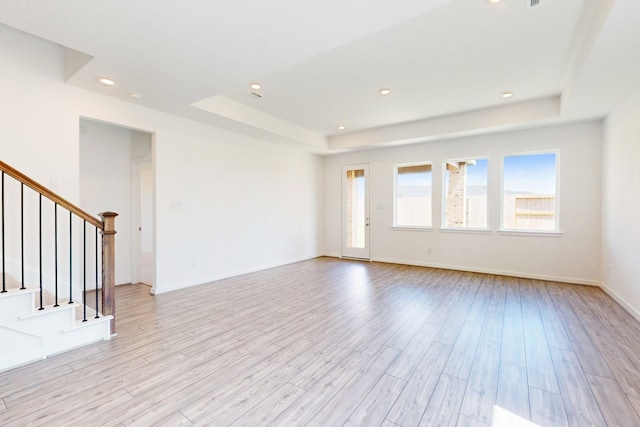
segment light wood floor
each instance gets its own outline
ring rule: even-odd
[[[116,338],[0,374],[0,425],[141,426],[214,425],[334,426],[347,425],[386,426],[490,426],[494,404],[542,426],[640,426],[640,325],[598,288],[414,267],[321,258],[153,297],[143,284],[117,288],[118,334]]]

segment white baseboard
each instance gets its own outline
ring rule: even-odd
[[[320,256],[336,258],[340,258],[342,257],[341,253],[330,253],[326,252],[321,255]]]
[[[394,259],[372,257],[371,261],[378,262],[405,265],[410,265],[435,268],[471,272],[523,278],[548,281],[552,281],[566,283],[601,287],[600,282],[582,278],[578,278],[530,273],[504,270],[479,268],[466,266],[410,261]],[[325,253],[324,256],[340,258],[340,255],[330,254]]]
[[[286,265],[317,258],[323,255],[312,255],[303,257],[291,259],[280,262],[260,265],[245,269],[214,276],[210,276],[189,281],[182,282],[164,286],[159,291],[155,286],[151,288],[150,293],[156,295],[173,291],[190,287],[204,284],[242,275]]]
[[[604,283],[600,283],[600,287],[613,299],[621,306],[632,316],[638,321],[640,322],[640,311],[637,310],[632,306],[623,298],[620,296]]]

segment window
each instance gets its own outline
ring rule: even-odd
[[[428,163],[417,164],[395,165],[395,213],[394,226],[419,227],[427,227],[432,225],[432,217],[431,213],[432,199],[432,166]]]
[[[503,175],[502,228],[509,230],[538,231],[557,231],[558,225],[556,186],[556,177],[557,157],[556,153],[544,153],[540,154],[520,155],[504,157],[503,166]]]
[[[444,205],[443,226],[447,228],[467,228],[482,229],[488,227],[487,218],[487,197],[488,163],[487,159],[448,160],[443,166],[444,176]]]

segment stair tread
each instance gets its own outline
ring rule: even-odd
[[[4,293],[0,293],[0,298],[5,298],[12,297],[16,295],[20,295],[24,294],[35,293],[39,292],[39,289],[28,288],[26,289],[14,288],[10,288]]]
[[[57,312],[60,312],[68,310],[73,310],[80,305],[76,303],[72,303],[70,304],[60,304],[57,308],[53,305],[47,305],[43,306],[43,311],[36,307],[33,312],[19,316],[18,320],[23,320],[40,316],[42,316]]]

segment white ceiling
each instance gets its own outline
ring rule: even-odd
[[[638,0],[542,0],[540,6],[528,8],[528,0],[505,0],[493,5],[484,0],[269,0],[196,0],[182,3],[174,0],[133,1],[127,0],[0,0],[0,22],[63,46],[77,66],[70,65],[68,83],[150,107],[270,140],[287,140],[319,152],[423,140],[604,116],[632,87],[640,84],[640,8]],[[261,82],[260,98],[250,95],[249,82]],[[116,80],[115,87],[105,87],[96,81],[103,76]],[[131,90],[144,95],[139,101],[128,98]],[[506,101],[499,96],[506,90],[516,94]],[[377,92],[390,87],[392,94],[382,97]]]

